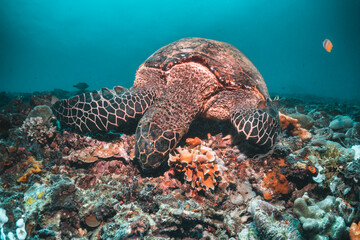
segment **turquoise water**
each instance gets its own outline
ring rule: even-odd
[[[85,0],[0,0],[0,91],[49,91],[55,88],[74,90],[73,85],[79,82],[87,82],[92,90],[119,85],[131,87],[137,67],[151,54],[159,48],[181,38],[195,36],[229,42],[248,56],[262,74],[271,93],[312,94],[350,99],[355,98],[359,99],[360,81],[360,43],[360,1],[319,0],[253,1],[226,0],[220,1],[209,0],[149,1],[123,1],[107,0],[103,1]],[[330,39],[334,46],[331,53],[326,52],[322,45],[323,39]]]

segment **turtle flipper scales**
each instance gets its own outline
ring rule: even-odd
[[[84,133],[89,132],[96,133],[113,131],[120,132],[127,132],[128,127],[136,125],[140,118],[151,105],[154,101],[155,95],[152,91],[142,91],[134,89],[128,90],[121,87],[116,87],[112,90],[104,88],[99,91],[95,91],[78,95],[70,99],[60,100],[51,107],[56,117],[60,122],[62,127],[70,128],[76,131]]]
[[[175,148],[177,144],[187,132],[191,124],[201,111],[203,107],[207,90],[215,85],[216,79],[207,68],[195,63],[185,63],[180,65],[177,65],[170,70],[167,76],[167,85],[162,94],[143,116],[140,121],[136,130],[135,139],[135,156],[144,170],[150,170],[158,168],[162,163],[166,162],[169,152]]]
[[[270,99],[264,101],[260,101],[257,107],[249,108],[245,106],[239,106],[232,109],[231,114],[231,121],[240,136],[251,143],[265,148],[267,149],[272,147],[275,143],[277,137],[280,131],[280,124],[278,112],[272,104]]]

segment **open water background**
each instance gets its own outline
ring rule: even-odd
[[[260,71],[267,83],[270,93],[306,94],[347,99],[360,99],[360,0],[279,0],[275,1],[263,0],[246,1],[234,0],[202,0],[150,1],[140,0],[136,1],[106,0],[101,1],[89,0],[0,0],[0,91],[22,92],[49,91],[58,88],[66,90],[75,90],[72,86],[79,82],[87,82],[92,90],[119,85],[131,88],[137,67],[150,55],[159,48],[181,38],[194,36],[213,39],[231,43],[246,55]],[[322,45],[323,39],[330,39],[334,46],[331,53],[326,52]]]

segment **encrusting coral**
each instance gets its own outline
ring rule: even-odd
[[[267,189],[271,191],[271,193],[268,191],[264,193],[264,197],[266,200],[270,200],[274,197],[277,197],[283,195],[289,194],[290,190],[290,186],[288,181],[284,175],[276,172],[270,172],[265,174],[263,181],[263,186],[267,188]]]
[[[302,128],[300,123],[298,123],[298,120],[285,115],[280,113],[279,115],[280,119],[280,122],[281,130],[285,130],[286,129],[294,136],[299,136],[303,141],[308,140],[312,138],[312,134],[306,130],[307,129]]]
[[[36,161],[34,157],[32,156],[30,156],[26,162],[32,166],[26,171],[26,173],[21,176],[18,180],[18,182],[27,183],[29,179],[29,177],[33,174],[40,173],[41,171],[42,164],[40,162]]]
[[[184,173],[185,180],[188,182],[191,182],[191,186],[198,191],[203,190],[214,190],[219,181],[218,180],[221,176],[225,168],[221,159],[217,157],[216,153],[210,148],[203,146],[199,145],[194,148],[186,147],[184,148],[178,147],[174,155],[170,155],[168,162],[169,166],[175,169],[176,171]]]

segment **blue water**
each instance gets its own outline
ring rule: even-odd
[[[259,0],[253,1],[225,0],[217,1],[213,0],[135,1],[105,0],[0,0],[0,91],[49,91],[55,88],[74,90],[73,85],[79,82],[88,82],[91,90],[118,85],[131,87],[137,67],[151,54],[159,48],[180,38],[195,36],[229,42],[245,53],[260,71],[272,93],[313,94],[347,99],[354,98],[360,99],[359,93],[360,87],[360,0],[289,0],[279,1]],[[330,39],[334,45],[332,53],[326,52],[321,44],[325,38]]]

